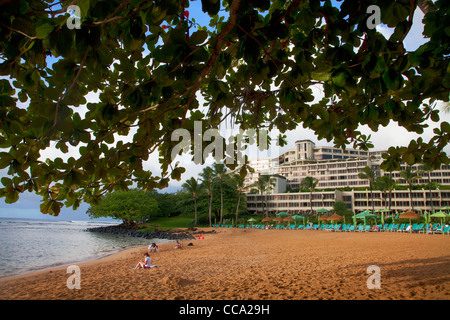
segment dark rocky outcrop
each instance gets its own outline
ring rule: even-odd
[[[89,228],[85,231],[91,232],[106,233],[120,235],[124,235],[134,237],[139,237],[147,239],[156,239],[179,240],[190,240],[195,239],[194,235],[189,231],[185,231],[159,230],[155,230],[152,232],[143,232],[139,231],[136,227],[128,227],[121,225],[115,226],[105,226],[101,227]]]

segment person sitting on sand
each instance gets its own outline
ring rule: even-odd
[[[149,245],[148,250],[150,252],[159,252],[159,249],[157,245],[155,244],[157,243],[153,243]]]
[[[147,268],[151,268],[151,258],[150,258],[148,253],[146,251],[144,254],[145,260],[143,261],[139,261],[135,268],[133,269]]]
[[[181,243],[177,240],[176,245],[174,248],[177,249],[182,249],[183,248]]]

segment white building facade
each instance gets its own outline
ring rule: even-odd
[[[450,165],[442,165],[439,170],[435,170],[430,173],[421,171],[420,165],[411,166],[413,170],[421,173],[421,178],[414,181],[413,185],[423,187],[412,191],[412,205],[407,184],[400,176],[400,171],[391,172],[384,172],[380,167],[382,160],[381,155],[386,151],[363,151],[351,149],[343,150],[332,147],[317,147],[311,140],[300,140],[295,143],[295,148],[287,151],[275,158],[250,161],[250,165],[255,169],[255,173],[249,173],[246,178],[246,185],[250,186],[257,180],[260,175],[272,175],[286,178],[286,191],[279,188],[265,195],[247,193],[247,209],[251,212],[263,211],[262,198],[267,197],[267,203],[269,211],[274,212],[284,211],[294,213],[310,211],[310,192],[299,192],[301,183],[305,177],[310,176],[319,181],[315,190],[312,195],[312,203],[313,211],[322,208],[332,210],[335,201],[343,201],[351,211],[362,211],[366,209],[383,209],[390,208],[394,212],[401,212],[413,208],[417,211],[436,209],[445,206],[450,206],[450,191],[441,186],[450,186]],[[374,189],[372,198],[369,189],[369,181],[359,178],[359,174],[365,166],[373,167],[376,176],[391,175],[400,188],[392,191],[389,202],[389,194]],[[432,181],[439,188],[430,191],[425,185]],[[402,163],[401,170],[406,169],[407,165]]]

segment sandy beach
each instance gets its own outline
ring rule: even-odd
[[[401,233],[338,232],[294,230],[214,229],[216,233],[209,233],[212,229],[198,229],[195,235],[200,232],[205,238],[184,242],[185,249],[175,249],[173,244],[161,244],[161,252],[151,253],[152,262],[158,268],[131,270],[142,259],[147,247],[130,249],[102,259],[79,264],[81,275],[81,289],[67,289],[67,279],[71,276],[66,271],[66,267],[42,271],[22,276],[0,280],[0,300],[76,300],[80,299],[121,300],[248,300],[320,300],[324,299],[343,300],[383,300],[387,299],[404,300],[450,300],[450,236]],[[368,266],[379,266],[381,289],[369,289],[366,282],[371,275],[367,273]],[[194,246],[186,247],[190,241]]]

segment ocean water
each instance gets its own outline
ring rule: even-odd
[[[40,270],[92,260],[116,253],[124,249],[141,246],[146,246],[155,241],[159,243],[167,242],[170,240],[137,238],[127,236],[88,232],[87,228],[110,225],[117,225],[117,222],[75,221],[61,221],[0,218],[0,278],[10,277]]]

